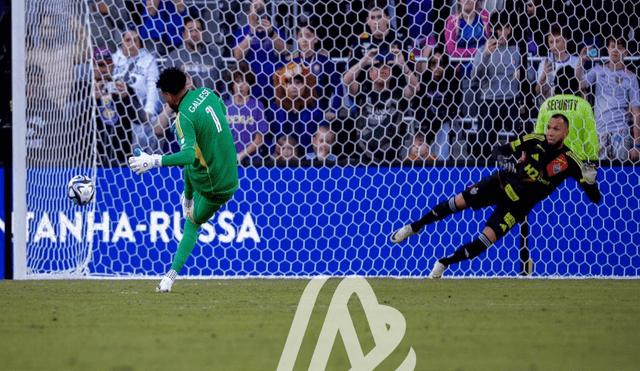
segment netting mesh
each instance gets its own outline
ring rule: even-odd
[[[185,70],[193,87],[208,87],[225,100],[238,155],[242,185],[233,200],[204,227],[184,273],[191,275],[313,275],[317,274],[426,275],[435,261],[476,236],[492,210],[464,213],[437,224],[407,245],[392,246],[387,238],[392,231],[495,170],[490,150],[527,133],[544,132],[548,115],[560,106],[542,102],[566,93],[584,97],[588,108],[571,114],[581,134],[573,150],[601,166],[599,178],[605,202],[592,206],[571,181],[532,211],[524,229],[514,231],[479,258],[453,269],[455,275],[515,275],[524,271],[536,275],[637,275],[639,235],[637,150],[640,102],[636,72],[638,3],[631,1],[382,1],[338,1],[50,0],[27,1],[26,30],[28,212],[28,267],[30,274],[78,272],[91,275],[157,275],[166,272],[181,236],[179,197],[183,187],[181,171],[167,168],[139,178],[125,166],[135,147],[150,153],[171,153],[180,150],[170,126],[175,116],[154,85],[160,70],[171,65]],[[98,191],[94,202],[79,210],[66,199],[66,182],[79,172],[95,179]]]

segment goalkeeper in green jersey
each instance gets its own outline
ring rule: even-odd
[[[544,134],[548,123],[551,117],[556,114],[561,113],[569,119],[569,134],[564,143],[582,160],[598,160],[598,138],[594,114],[592,106],[584,99],[578,96],[580,89],[579,82],[575,76],[573,68],[569,66],[565,66],[556,73],[555,95],[544,102],[540,109],[535,128],[535,133]]]
[[[129,165],[137,174],[141,174],[153,168],[164,166],[184,166],[184,192],[181,197],[181,202],[185,221],[183,237],[180,242],[171,268],[156,288],[157,292],[169,292],[179,272],[194,248],[200,225],[208,221],[233,195],[239,185],[235,145],[226,117],[226,109],[221,98],[208,88],[188,90],[186,76],[179,68],[168,68],[161,73],[156,85],[161,91],[168,104],[177,114],[174,125],[175,132],[181,148],[180,152],[169,155],[147,154],[136,149],[137,156],[129,158]]]
[[[494,147],[492,155],[503,169],[472,185],[456,196],[437,205],[420,219],[399,229],[391,235],[391,242],[398,243],[418,233],[424,226],[470,207],[475,210],[493,205],[496,207],[478,238],[461,246],[452,255],[438,260],[430,274],[429,278],[440,278],[448,266],[480,255],[494,243],[506,235],[515,224],[522,221],[534,206],[549,196],[569,177],[577,181],[591,202],[598,203],[601,197],[596,181],[597,172],[593,165],[584,163],[563,143],[569,132],[569,120],[563,114],[555,114],[549,121],[546,135],[530,134],[503,146]],[[518,163],[511,157],[522,158]]]

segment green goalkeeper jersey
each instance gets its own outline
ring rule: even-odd
[[[597,160],[598,145],[598,138],[596,130],[596,125],[592,107],[587,101],[580,97],[572,95],[557,95],[546,100],[541,106],[535,129],[535,133],[540,134],[545,134],[547,125],[552,116],[559,113],[565,115],[569,120],[569,132],[568,136],[565,140],[565,144],[582,160]]]
[[[221,98],[208,88],[201,88],[188,91],[180,103],[174,129],[181,148],[180,152],[162,157],[162,165],[169,166],[185,166],[185,196],[190,199],[194,190],[204,194],[225,194],[232,193],[237,189],[239,184],[236,152],[233,138],[226,117],[226,108]]]

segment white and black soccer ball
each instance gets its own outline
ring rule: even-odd
[[[76,175],[69,181],[68,186],[68,196],[74,204],[81,206],[88,204],[93,198],[95,193],[95,187],[92,179],[86,176],[82,175]]]

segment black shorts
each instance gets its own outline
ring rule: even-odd
[[[475,210],[485,207],[495,205],[496,207],[494,211],[486,223],[486,227],[490,227],[499,239],[505,236],[516,223],[524,221],[525,217],[530,211],[533,208],[521,202],[515,202],[509,199],[500,182],[498,173],[495,173],[490,176],[479,181],[461,193],[467,205]]]

